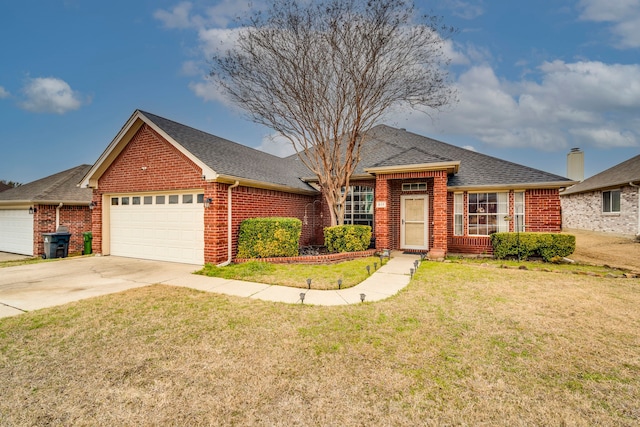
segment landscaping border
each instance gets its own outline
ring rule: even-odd
[[[331,264],[361,258],[373,256],[378,252],[374,249],[370,249],[365,251],[348,252],[314,255],[306,255],[291,257],[250,258],[238,258],[234,259],[234,263],[244,263],[253,261],[273,263],[276,264]]]

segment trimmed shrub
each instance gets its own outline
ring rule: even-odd
[[[370,244],[372,231],[370,226],[358,225],[342,225],[338,226],[328,227],[324,229],[324,234],[325,244],[329,253],[363,251],[367,249]]]
[[[555,259],[565,257],[572,254],[575,250],[575,236],[566,234],[548,233],[495,233],[491,235],[491,240],[495,258],[500,259],[511,257],[518,257],[525,260],[531,256],[541,256],[545,262],[549,262]]]
[[[302,222],[296,218],[289,218],[271,217],[269,218],[253,218],[244,220],[240,226],[238,241],[238,258],[258,258],[298,256],[299,243],[302,227]]]

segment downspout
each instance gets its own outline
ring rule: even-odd
[[[55,226],[55,230],[57,231],[60,225],[60,209],[63,205],[62,201],[56,208],[56,215]]]
[[[222,267],[230,264],[232,259],[232,189],[239,186],[239,181],[236,180],[234,184],[228,187],[228,201],[227,205],[228,209],[227,215],[228,233],[227,239],[228,253],[228,257],[226,261],[216,266]]]
[[[638,195],[638,214],[637,231],[636,235],[639,236],[640,236],[640,185],[637,185],[632,182],[629,182],[629,185],[634,188],[637,188]]]

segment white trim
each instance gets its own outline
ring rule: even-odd
[[[218,178],[218,174],[212,169],[186,149],[162,130],[139,110],[136,110],[99,158],[83,178],[79,185],[81,188],[98,188],[98,180],[108,167],[125,148],[143,124],[147,124],[162,137],[201,169],[203,178],[207,180],[214,180]]]
[[[429,211],[428,194],[417,194],[415,195],[401,195],[400,216],[401,221],[400,228],[400,245],[401,249],[428,250],[429,248]],[[424,219],[423,223],[424,227],[424,246],[412,245],[406,245],[406,232],[405,227],[406,223],[405,218],[405,199],[422,199],[424,203]]]

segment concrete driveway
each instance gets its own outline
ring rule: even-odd
[[[59,305],[78,300],[158,283],[182,282],[200,267],[194,265],[144,260],[109,256],[103,257],[95,257],[71,258],[20,266],[0,268],[0,317],[6,317],[41,308]]]

